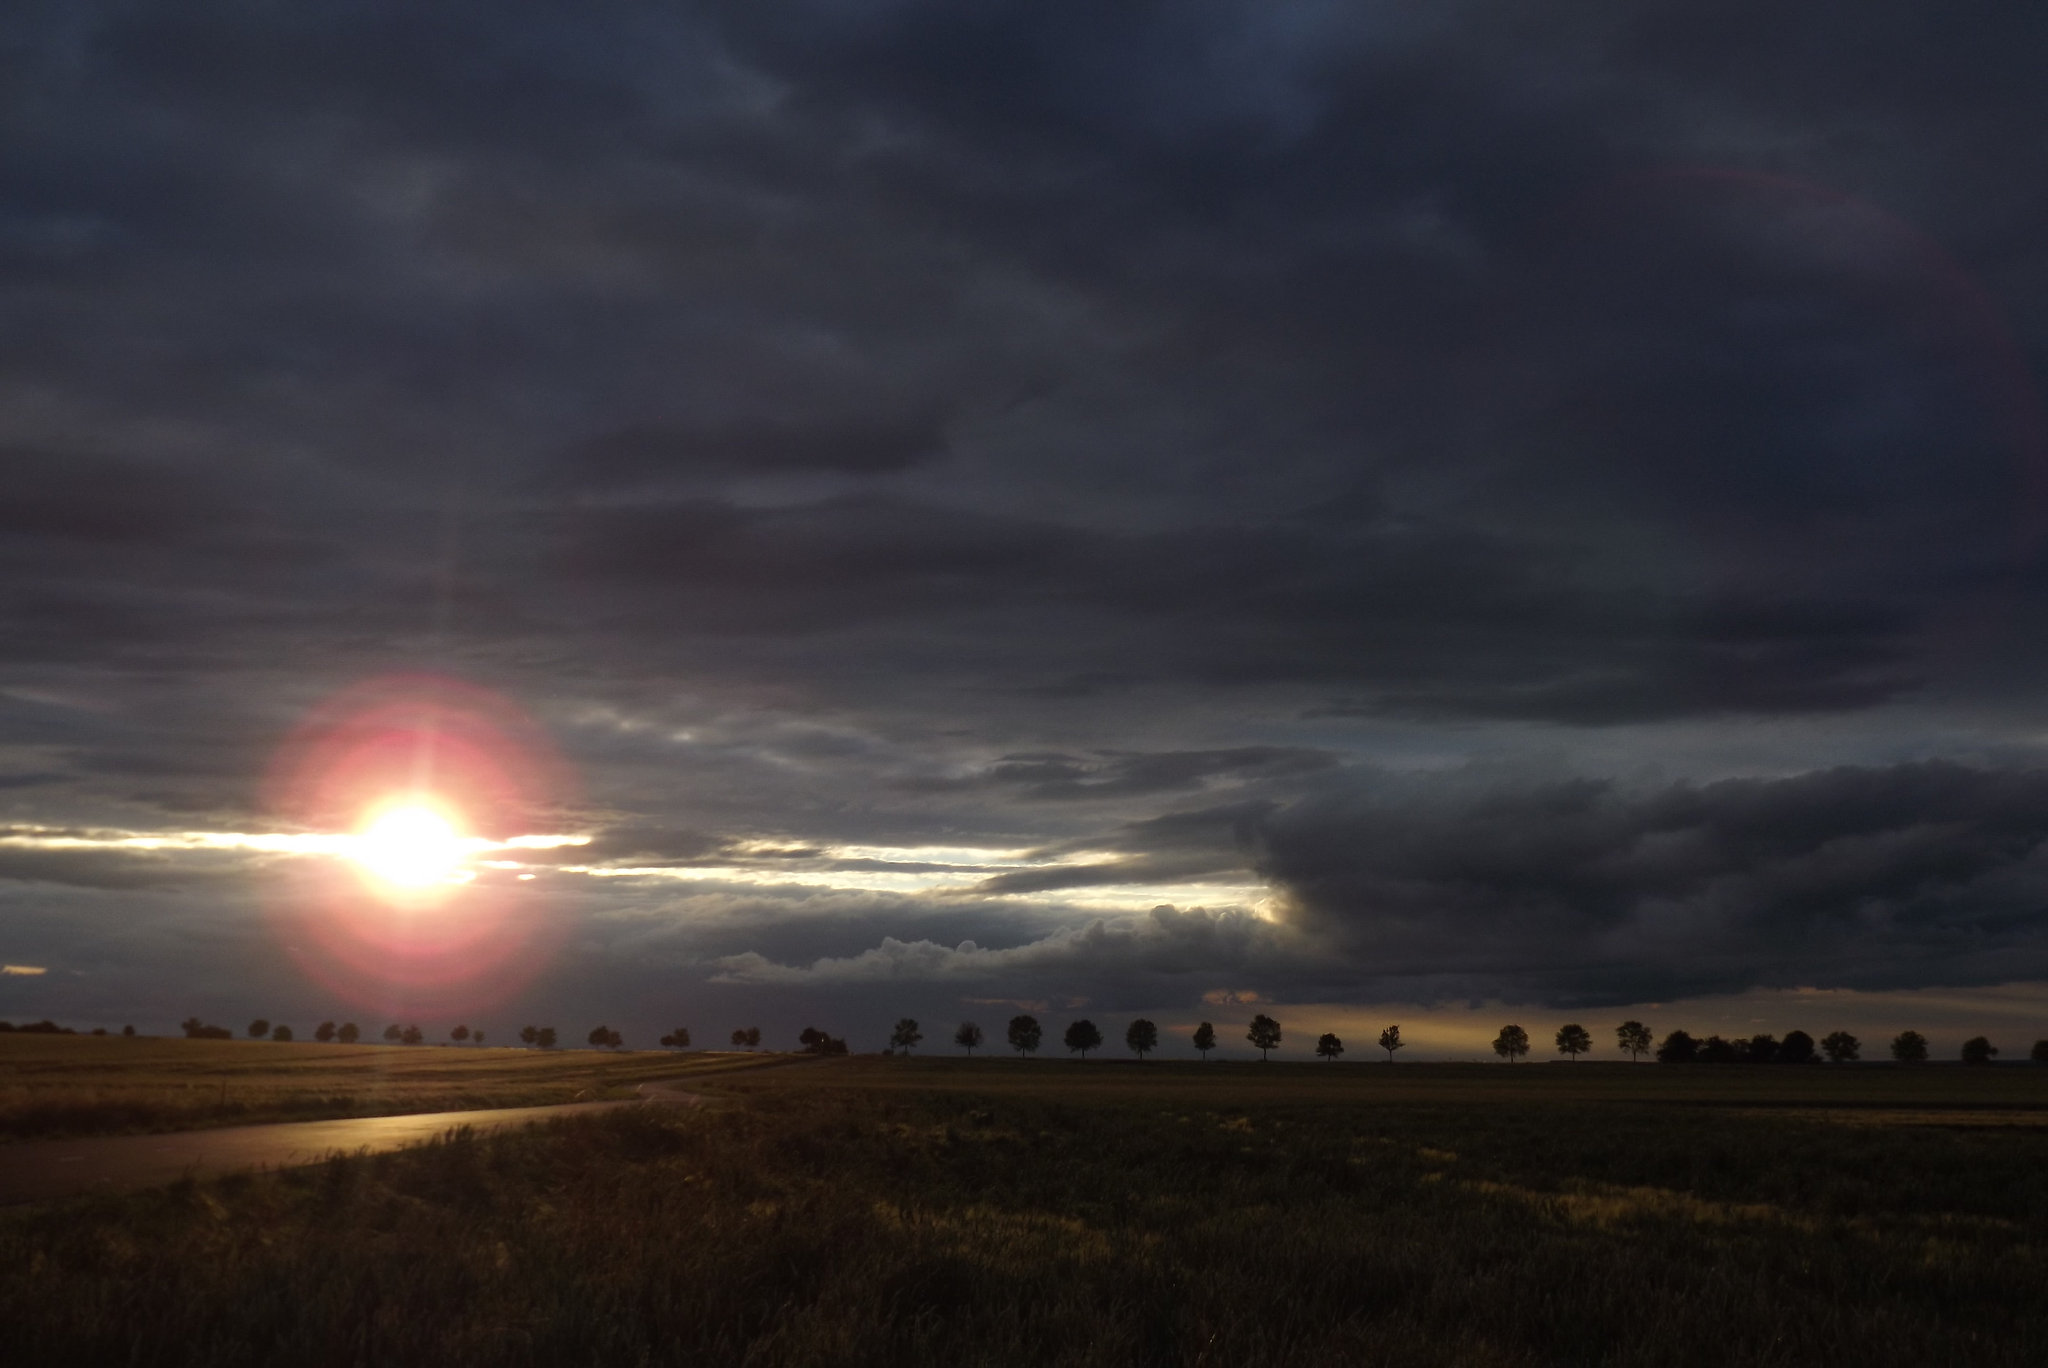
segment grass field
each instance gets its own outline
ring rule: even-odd
[[[271,1175],[0,1213],[0,1319],[22,1362],[172,1364],[1323,1365],[2016,1365],[2048,1362],[2047,1070],[1086,1064],[854,1059],[701,1078],[708,1109],[639,1109]]]
[[[632,1096],[634,1085],[651,1079],[758,1066],[777,1057],[703,1053],[681,1054],[399,1046],[0,1034],[0,1138],[14,1139],[187,1129],[258,1122],[529,1105]]]

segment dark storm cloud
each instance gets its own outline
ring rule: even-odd
[[[1574,781],[1461,796],[1410,794],[1401,803],[1355,796],[1310,800],[1264,824],[1258,867],[1284,898],[1288,925],[1341,947],[1345,958],[1382,984],[1408,979],[1421,993],[1569,1002],[1632,1002],[1770,986],[1881,988],[1934,984],[1981,984],[2048,975],[2048,773],[1987,771],[1934,761],[1885,769],[1837,769],[1782,779],[1745,779],[1635,793],[1609,782]]]
[[[1518,983],[1561,997],[1660,983],[1726,985],[1827,967],[1828,897],[1738,841],[1720,870],[1654,895],[1596,855],[1507,858],[1482,916],[1443,863],[1396,878],[1383,844],[1341,835],[1371,807],[1346,776],[1386,745],[1424,762],[1660,744],[1774,720],[1878,719],[1831,760],[1867,762],[2032,744],[2048,439],[2035,377],[2048,353],[2046,88],[2031,77],[2048,21],[2019,6],[1937,18],[1914,6],[1138,6],[715,4],[599,14],[551,4],[148,7],[25,4],[0,44],[0,687],[6,724],[7,820],[251,820],[267,753],[317,698],[377,671],[439,669],[498,687],[537,710],[584,769],[594,843],[541,861],[944,876],[949,858],[835,853],[845,845],[1035,850],[1044,866],[962,875],[946,935],[1035,896],[1053,930],[1003,922],[1002,951],[1066,936],[1047,963],[1136,963],[1180,939],[1155,925],[1082,937],[1088,892],[1229,879],[1255,856],[1296,920],[1238,927],[1273,991],[1352,991],[1283,948],[1288,936],[1373,948],[1399,981]],[[1446,800],[1386,819],[1425,850],[1598,828],[1592,846],[1681,840],[1680,793],[1729,822],[1734,792],[1699,782],[1652,801],[1607,787],[1531,791],[1496,825]],[[1977,916],[2000,876],[1988,847],[1942,905],[1900,900],[1842,981],[1974,975]],[[1914,802],[1946,812],[1952,791],[1877,767],[1773,782],[1812,808],[1877,786],[1895,813],[1852,839],[1901,849]],[[1714,955],[1658,960],[1658,897],[1719,928]],[[865,945],[921,943],[912,899],[856,918]],[[1789,917],[1777,943],[1725,910],[1720,895]]]

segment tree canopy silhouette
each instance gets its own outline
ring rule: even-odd
[[[1127,1028],[1125,1039],[1127,1047],[1142,1061],[1146,1054],[1157,1048],[1158,1040],[1158,1030],[1155,1023],[1147,1019],[1139,1018],[1132,1021]]]
[[[664,1047],[680,1049],[689,1047],[691,1043],[691,1037],[687,1028],[678,1026],[670,1033],[659,1038],[659,1044]]]
[[[983,1030],[974,1022],[962,1022],[956,1030],[953,1037],[955,1045],[966,1050],[971,1056],[974,1050],[983,1043]]]
[[[266,1019],[258,1018],[250,1023],[247,1032],[251,1039],[262,1039],[270,1033],[271,1023]]]
[[[923,1039],[918,1021],[907,1017],[898,1020],[893,1029],[889,1040],[890,1048],[908,1052]]]
[[[1836,1030],[1821,1039],[1820,1048],[1829,1061],[1837,1063],[1859,1060],[1860,1055],[1860,1040],[1854,1035],[1844,1030]]]
[[[1796,1029],[1788,1033],[1779,1045],[1777,1058],[1779,1063],[1796,1064],[1812,1063],[1816,1056],[1815,1041],[1809,1033]]]
[[[1333,1033],[1324,1033],[1319,1038],[1314,1051],[1319,1056],[1333,1063],[1344,1051],[1344,1046],[1340,1038]]]
[[[1213,1024],[1205,1021],[1199,1024],[1192,1034],[1191,1043],[1198,1051],[1205,1062],[1208,1051],[1216,1047],[1216,1033]]]
[[[1011,1019],[1007,1028],[1007,1041],[1010,1047],[1015,1050],[1020,1058],[1039,1050],[1042,1039],[1042,1028],[1034,1016],[1020,1015]]]
[[[1632,1062],[1639,1061],[1642,1056],[1651,1052],[1653,1042],[1650,1030],[1639,1021],[1629,1020],[1617,1027],[1616,1032],[1618,1048],[1629,1054]]]
[[[346,1022],[339,1027],[336,1034],[337,1041],[342,1044],[354,1044],[360,1039],[360,1028],[355,1022]]]
[[[1698,1058],[1699,1042],[1685,1030],[1674,1030],[1668,1034],[1654,1055],[1659,1063],[1692,1063]]]
[[[1975,1065],[1988,1064],[1999,1051],[1986,1037],[1979,1035],[1968,1040],[1962,1045],[1961,1058],[1963,1063]]]
[[[1561,1027],[1556,1034],[1555,1041],[1557,1050],[1571,1058],[1574,1062],[1579,1054],[1589,1051],[1592,1047],[1592,1040],[1590,1034],[1581,1024],[1573,1023]]]
[[[1268,1050],[1279,1047],[1282,1040],[1282,1027],[1276,1020],[1262,1013],[1254,1016],[1247,1030],[1246,1037],[1251,1044],[1260,1050],[1262,1063],[1266,1059]]]
[[[1396,1050],[1404,1047],[1398,1024],[1386,1027],[1379,1036],[1378,1045],[1388,1053],[1388,1062],[1392,1064]]]
[[[1530,1045],[1528,1034],[1524,1028],[1518,1025],[1510,1024],[1502,1027],[1492,1043],[1492,1047],[1496,1055],[1513,1062],[1529,1053]]]
[[[1928,1045],[1925,1037],[1916,1031],[1906,1030],[1895,1037],[1890,1047],[1893,1058],[1900,1063],[1924,1062],[1928,1056]]]
[[[1071,1024],[1064,1033],[1063,1043],[1070,1052],[1078,1052],[1084,1060],[1088,1051],[1102,1047],[1103,1039],[1100,1031],[1090,1020],[1082,1019]]]
[[[321,1022],[314,1032],[314,1039],[321,1043],[327,1043],[333,1041],[337,1033],[337,1026],[332,1020]]]

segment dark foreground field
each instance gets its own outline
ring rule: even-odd
[[[0,1213],[0,1314],[13,1364],[1229,1364],[2044,1364],[2048,1351],[2048,1071],[1257,1065],[1089,1065],[847,1060],[707,1080],[723,1104],[695,1111],[635,1109],[519,1133],[159,1193]]]

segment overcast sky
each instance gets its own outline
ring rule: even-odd
[[[2048,15],[2031,6],[1331,4],[142,5],[27,0],[0,30],[0,950],[0,1017],[167,1029],[182,1017],[527,1022],[697,1033],[820,1024],[874,1049],[896,1015],[999,1029],[1021,1003],[1049,1022],[1282,1018],[1295,1054],[1321,1029],[1424,1022],[1424,1051],[1466,1051],[1505,1020],[1672,1026],[2002,1029],[2017,1048],[2048,1026],[2048,596],[2048,136]],[[390,674],[445,676],[509,701],[562,761],[542,824],[589,844],[528,852],[487,879],[507,939],[466,982],[425,989],[323,966],[294,891],[316,857],[263,844],[297,826],[265,786],[281,744],[325,698]]]

